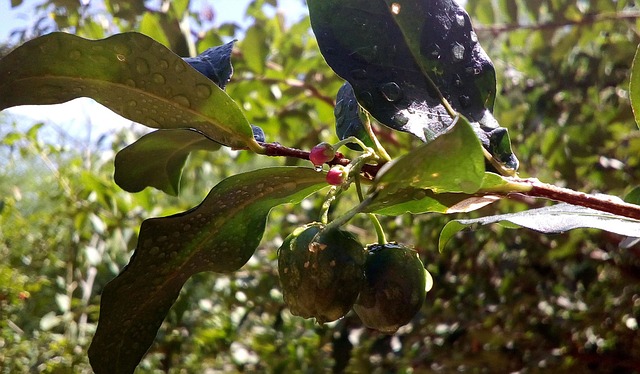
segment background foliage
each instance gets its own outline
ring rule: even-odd
[[[640,247],[621,248],[619,236],[584,229],[555,236],[491,226],[457,235],[441,255],[436,249],[439,232],[452,217],[439,215],[405,216],[384,221],[389,238],[415,246],[436,283],[418,317],[392,337],[365,330],[354,314],[324,327],[291,315],[284,306],[278,284],[275,249],[294,227],[317,219],[320,201],[308,199],[300,206],[275,208],[256,256],[234,275],[199,274],[188,282],[138,371],[142,372],[270,371],[427,372],[471,371],[640,372],[640,278]],[[141,135],[137,128],[121,129],[99,144],[76,144],[72,138],[52,139],[41,125],[14,124],[0,116],[0,293],[0,372],[91,372],[85,354],[96,325],[100,292],[129,260],[142,219],[179,212],[197,204],[217,181],[239,171],[301,161],[251,156],[238,152],[193,154],[188,161],[179,198],[148,189],[136,194],[125,193],[113,183],[113,154]],[[501,125],[509,129],[522,174],[586,192],[625,196],[639,181],[640,141],[628,100],[629,69],[639,40],[640,8],[633,1],[563,0],[514,1],[468,0],[466,7],[473,19],[480,41],[497,68],[498,90],[494,111]],[[273,13],[277,0],[253,1],[246,11],[249,27],[228,23],[212,29],[209,8],[189,10],[189,2],[105,1],[105,12],[73,2],[51,0],[33,8],[42,20],[25,30],[18,30],[2,49],[56,29],[98,39],[120,31],[137,30],[150,35],[184,57],[237,37],[239,41],[232,57],[235,73],[226,91],[241,104],[249,121],[264,128],[268,140],[307,150],[320,141],[334,142],[333,98],[343,83],[328,69],[309,30],[308,17],[295,23],[283,13]],[[512,199],[459,218],[522,210],[537,201]],[[403,145],[418,143],[407,135],[380,130],[380,137],[394,157]],[[375,232],[367,221],[355,219],[349,227],[365,244],[375,241]],[[191,27],[184,37],[180,24]]]

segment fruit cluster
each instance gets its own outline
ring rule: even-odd
[[[278,251],[278,269],[285,302],[289,307],[292,314],[307,318],[314,317],[320,324],[341,318],[352,308],[367,327],[391,334],[397,331],[400,326],[407,324],[420,309],[425,298],[430,278],[416,252],[410,248],[397,244],[373,244],[364,248],[352,234],[342,229],[330,229],[319,223],[311,223],[297,229],[287,237]]]

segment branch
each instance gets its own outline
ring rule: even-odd
[[[260,143],[265,149],[264,155],[275,157],[288,157],[309,160],[309,153],[310,152],[294,148],[284,146],[278,143]],[[365,164],[362,168],[363,177],[369,180],[373,180],[380,169],[381,165],[377,165]],[[341,165],[346,166],[352,161],[344,156],[341,152],[336,152],[334,159],[326,164],[331,166],[336,165]]]
[[[565,188],[563,188],[541,182],[535,179],[515,179],[514,182],[519,183],[530,184],[531,190],[522,194],[533,197],[540,198],[544,198],[594,209],[617,215],[640,220],[640,205],[627,203],[616,197],[604,195],[592,195]]]
[[[488,32],[496,35],[501,33],[519,30],[532,30],[536,31],[541,30],[555,29],[570,26],[589,26],[598,22],[611,21],[634,20],[640,18],[640,12],[615,12],[617,13],[588,14],[578,20],[566,20],[562,21],[537,24],[517,24],[495,25],[479,25],[474,27],[476,32]]]
[[[508,178],[509,181],[521,187],[516,191],[504,194],[507,195],[516,193],[518,194],[538,198],[543,198],[589,208],[617,215],[640,220],[640,205],[627,203],[616,197],[604,195],[592,195],[540,182],[536,179]],[[309,160],[309,152],[294,148],[287,147],[277,143],[261,143],[265,150],[264,155],[276,157],[288,157]],[[362,169],[363,177],[370,181],[375,178],[382,165],[365,164]],[[341,165],[346,166],[352,161],[339,152],[336,152],[335,158],[326,164],[333,165]]]

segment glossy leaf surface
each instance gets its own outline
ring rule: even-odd
[[[219,143],[236,148],[260,149],[255,141],[249,124],[237,104],[219,87],[161,44],[144,35],[136,33],[119,34],[105,39],[93,41],[63,33],[51,33],[25,43],[0,60],[0,110],[19,105],[40,105],[61,103],[80,97],[90,97],[122,116],[150,127],[163,129],[194,128]]]
[[[452,121],[441,102],[438,91],[450,102],[454,109],[476,122],[484,118],[486,109],[492,110],[495,93],[495,73],[492,63],[479,44],[471,26],[470,18],[464,10],[451,0],[411,1],[356,0],[352,1],[328,0],[308,0],[313,29],[324,57],[336,73],[350,82],[360,103],[381,123],[396,129],[412,133],[424,140],[430,140],[443,133]]]
[[[132,144],[118,152],[115,158],[115,170],[114,177],[115,181],[120,187],[129,192],[138,192],[147,187],[154,187],[176,197],[179,193],[182,170],[189,154],[193,151],[201,150],[214,151],[220,149],[220,144],[212,141],[196,131],[185,129],[177,129],[173,130],[157,130],[142,137]]]
[[[497,223],[509,228],[518,228],[522,227],[545,233],[559,233],[578,228],[591,228],[603,230],[621,235],[640,237],[640,221],[588,208],[563,203],[538,209],[533,209],[517,213],[499,215],[474,219],[452,221],[446,224],[441,233],[439,243],[441,252],[449,240],[459,231],[471,225],[478,224],[484,225]]]
[[[485,166],[482,148],[470,124],[462,117],[458,117],[452,129],[447,133],[428,143],[424,144],[382,168],[378,177],[374,182],[374,186],[379,192],[375,200],[383,199],[401,189],[409,187],[420,189],[429,189],[436,193],[453,192],[458,192],[470,194],[478,191],[482,184],[485,172]]]
[[[269,211],[275,206],[287,203],[297,203],[310,194],[325,186],[324,175],[309,168],[287,167],[278,167],[258,170],[233,176],[216,185],[201,204],[189,211],[172,216],[145,220],[141,227],[136,251],[130,261],[121,274],[107,285],[102,293],[100,318],[97,330],[89,351],[92,366],[97,373],[131,373],[135,368],[153,341],[157,331],[184,284],[192,275],[202,271],[233,272],[243,266],[253,254],[261,239]]]

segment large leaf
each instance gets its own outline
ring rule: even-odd
[[[523,192],[523,185],[515,184],[501,176],[485,171],[481,186],[475,194],[453,193],[436,193],[429,189],[410,187],[401,188],[393,193],[385,194],[383,198],[377,198],[365,208],[365,212],[395,216],[406,213],[417,214],[432,212],[445,214],[468,212],[479,209],[498,200],[503,196],[511,192]]]
[[[62,103],[78,97],[89,97],[104,105],[120,115],[150,127],[163,129],[194,128],[219,143],[236,148],[262,149],[255,141],[249,124],[237,104],[219,87],[161,44],[144,35],[136,33],[119,34],[102,40],[91,41],[66,33],[53,33],[32,40],[17,48],[0,61],[0,110],[13,106],[30,104],[37,105]]]
[[[474,219],[452,221],[446,224],[440,235],[439,246],[441,252],[450,239],[458,232],[468,226],[476,224],[484,225],[498,223],[509,228],[515,228],[524,227],[544,233],[559,233],[578,228],[593,228],[631,237],[640,237],[640,221],[584,207],[562,203],[557,205],[516,213],[499,215]]]
[[[500,128],[491,112],[495,98],[496,84],[495,71],[492,63],[478,42],[468,14],[452,0],[308,0],[312,25],[322,53],[333,70],[352,85],[359,103],[380,122],[395,129],[411,133],[427,142],[446,132],[452,120],[441,99],[446,99],[454,110],[468,118],[474,126],[477,135],[487,149],[491,151],[497,161],[514,170],[519,166],[517,159],[502,141],[509,138],[502,135],[495,137],[491,133]]]
[[[156,188],[174,196],[178,194],[183,167],[190,152],[199,150],[216,151],[221,145],[205,137],[201,133],[187,129],[175,129],[173,130],[158,130],[145,135],[132,144],[118,152],[115,158],[115,170],[114,177],[115,181],[120,187],[129,192],[138,192],[149,186]]]
[[[379,173],[373,185],[379,191],[374,201],[379,199],[383,200],[403,188],[429,189],[437,193],[450,192],[471,194],[477,192],[482,184],[485,172],[484,158],[482,148],[469,122],[463,117],[457,117],[452,129],[447,133],[428,143],[424,144],[385,166]]]
[[[361,104],[381,122],[391,127],[412,133],[423,139],[431,139],[446,130],[451,121],[438,96],[438,89],[457,111],[473,121],[480,121],[485,114],[485,109],[492,109],[495,92],[495,72],[491,62],[477,41],[467,13],[452,0],[354,0],[350,1],[334,0],[308,0],[312,25],[322,52],[329,65],[342,77],[351,83]]]
[[[106,286],[102,294],[99,324],[89,351],[90,362],[96,373],[131,373],[135,368],[153,341],[158,329],[185,282],[194,274],[202,271],[233,272],[243,266],[253,254],[261,239],[265,226],[267,215],[272,207],[287,203],[296,203],[326,185],[324,174],[308,168],[278,167],[259,170],[233,176],[219,183],[199,206],[189,211],[169,217],[147,219],[142,224],[136,250],[130,262],[120,274]]]
[[[629,93],[630,91],[630,98],[633,111],[637,126],[640,127],[640,46],[638,46],[633,62],[631,71],[630,84]]]

